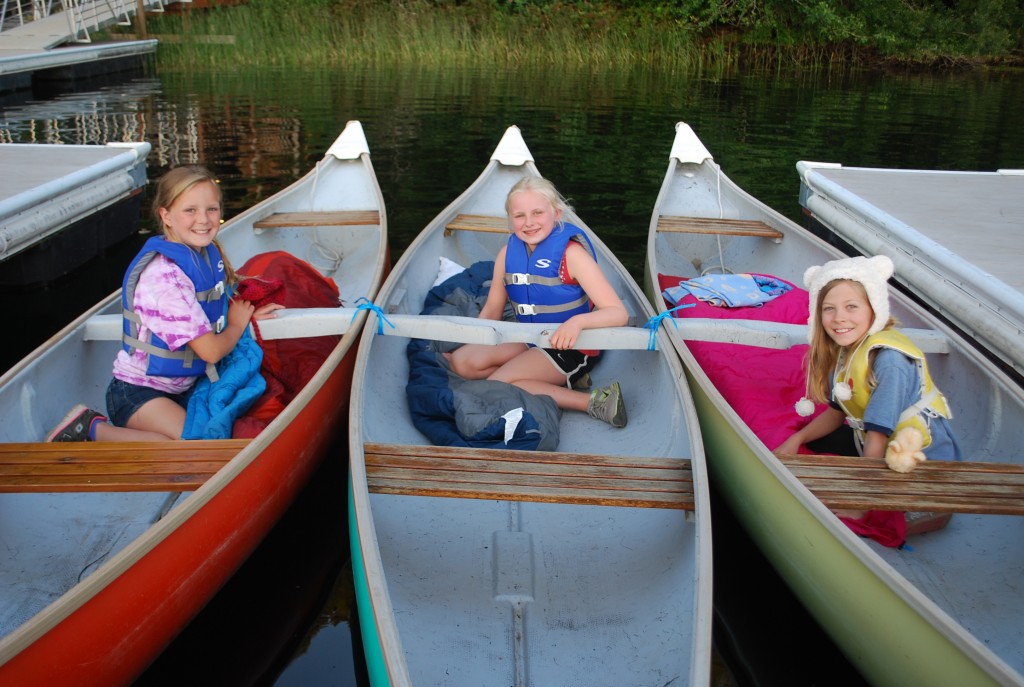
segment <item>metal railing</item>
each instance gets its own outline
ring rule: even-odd
[[[55,0],[1,0],[0,5],[0,31],[11,25],[21,26],[26,23],[49,15]]]
[[[98,31],[113,24],[130,25],[133,17],[140,7],[146,12],[163,12],[166,5],[178,2],[188,2],[192,0],[58,0],[0,0],[0,31],[23,26],[30,22],[48,18],[62,12],[67,21],[70,39],[76,42],[85,43],[91,42],[90,31]]]

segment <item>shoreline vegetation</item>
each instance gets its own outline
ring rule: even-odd
[[[438,67],[638,67],[688,71],[704,69],[865,68],[905,68],[934,69],[1024,66],[1024,7],[1016,0],[848,0],[844,2],[773,0],[437,0],[250,0],[218,7],[148,17],[148,34],[176,38],[162,42],[157,59],[161,70],[351,66],[413,64]]]

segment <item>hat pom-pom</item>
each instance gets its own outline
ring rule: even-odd
[[[798,415],[802,417],[809,417],[814,411],[815,407],[814,403],[805,397],[803,397],[794,406]]]
[[[848,383],[844,382],[837,382],[833,388],[833,394],[837,401],[849,401],[852,397],[852,390]]]

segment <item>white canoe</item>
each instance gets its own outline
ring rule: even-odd
[[[620,687],[627,684],[707,685],[710,677],[711,619],[711,535],[702,444],[680,364],[663,334],[657,339],[669,352],[645,350],[649,332],[628,327],[593,331],[598,340],[612,342],[592,374],[596,387],[619,379],[628,410],[629,426],[617,430],[582,413],[562,413],[557,458],[575,468],[581,454],[628,465],[685,458],[692,468],[693,510],[584,504],[586,489],[576,484],[543,502],[501,496],[505,478],[458,498],[423,495],[417,484],[407,493],[381,493],[368,457],[386,450],[409,459],[438,449],[412,425],[406,399],[408,337],[382,323],[383,337],[369,321],[360,344],[350,413],[351,539],[359,616],[371,682],[375,685],[552,685],[580,683]],[[517,127],[510,127],[479,178],[432,221],[401,256],[376,303],[395,322],[418,317],[444,257],[462,266],[493,259],[508,237],[503,218],[505,197],[516,180],[539,173]],[[591,231],[600,264],[636,323],[643,326],[653,312],[633,279]],[[421,335],[459,341],[478,340],[466,318],[452,318],[444,334],[435,327]],[[538,452],[469,449],[458,458],[529,461]],[[458,216],[469,215],[494,230],[445,229]],[[509,334],[492,327],[492,342]],[[585,228],[577,216],[568,220]]]
[[[667,327],[687,368],[700,419],[712,480],[748,532],[803,603],[868,680],[877,685],[1024,685],[1024,588],[1018,583],[1024,573],[1024,517],[956,513],[947,529],[909,539],[912,550],[889,548],[856,536],[778,460],[736,412],[682,339],[688,338],[686,319],[679,319],[679,332]],[[722,265],[731,272],[769,274],[801,286],[804,269],[843,256],[835,249],[744,192],[724,175],[689,126],[680,122],[651,222],[645,288],[660,311],[665,309],[658,274],[691,278]],[[948,393],[955,415],[954,426],[967,459],[1020,464],[1024,434],[1024,394],[977,350],[891,288],[892,311],[902,325],[918,334],[931,329],[929,365],[939,387]],[[718,234],[660,230],[681,217],[765,225],[778,236],[753,236],[728,226]],[[785,399],[779,390],[779,405],[791,408],[795,398]],[[737,348],[736,357],[743,360],[754,348]],[[742,342],[759,346],[747,336]]]
[[[0,684],[127,684],[137,677],[249,556],[306,483],[344,422],[362,313],[291,402],[254,439],[187,442],[37,444],[75,402],[103,409],[112,362],[120,345],[120,293],[115,293],[78,318],[0,378],[0,550]],[[219,237],[235,267],[267,251],[284,251],[308,261],[337,283],[344,303],[374,296],[388,269],[385,211],[360,123],[351,121],[314,169],[287,188],[226,222]],[[188,490],[170,488],[175,477],[162,477],[149,459],[165,458],[169,451],[198,471],[199,456],[221,460],[209,476],[190,477]],[[54,480],[45,471],[79,463],[105,450],[111,458],[106,462]],[[50,465],[25,468],[16,461],[43,451]],[[304,336],[301,317],[291,313],[291,336]],[[156,479],[158,485],[125,484],[137,477]],[[126,464],[135,465],[140,475],[116,474]]]

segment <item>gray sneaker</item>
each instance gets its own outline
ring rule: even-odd
[[[89,433],[90,427],[96,418],[101,418],[104,422],[107,418],[100,413],[90,409],[80,403],[73,408],[68,413],[49,434],[46,439],[47,442],[78,442],[89,441]]]
[[[625,427],[627,423],[627,415],[623,400],[619,383],[614,381],[610,386],[597,389],[591,392],[588,408],[588,414],[592,417],[606,422],[617,428]]]

